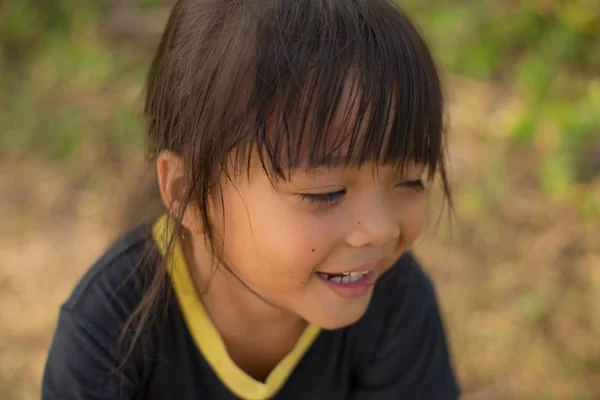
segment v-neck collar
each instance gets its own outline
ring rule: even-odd
[[[293,350],[278,363],[264,382],[259,381],[249,375],[238,367],[229,356],[222,338],[207,313],[196,291],[179,241],[175,240],[167,265],[169,276],[187,326],[199,350],[217,375],[227,388],[242,399],[259,400],[271,398],[280,390],[299,362],[319,334],[320,330],[316,325],[308,324]],[[153,228],[153,238],[164,257],[170,236],[167,231],[173,224],[165,214],[157,220]]]

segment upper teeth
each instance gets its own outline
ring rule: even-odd
[[[332,276],[326,273],[321,273],[324,277],[336,283],[354,283],[358,281],[364,277],[370,271],[364,271],[360,272],[345,272],[340,275]]]
[[[354,277],[355,276],[364,275],[368,274],[368,271],[364,271],[360,272],[343,272],[342,274],[345,276],[349,275]]]

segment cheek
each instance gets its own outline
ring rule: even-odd
[[[423,193],[405,202],[402,207],[401,223],[402,235],[402,239],[406,247],[410,246],[420,235],[424,228],[426,212],[426,197]]]
[[[272,214],[277,217],[266,220],[258,216],[252,220],[260,220],[258,228],[254,223],[255,242],[258,252],[259,266],[257,266],[258,273],[263,272],[269,276],[263,283],[283,291],[295,286],[302,285],[319,265],[328,255],[336,243],[335,234],[323,219],[294,210],[284,209],[272,209]]]
[[[331,228],[331,222],[326,218],[300,210],[287,204],[284,199],[266,189],[254,192],[243,198],[238,194],[225,197],[224,244],[224,255],[233,268],[249,283],[261,289],[275,291],[287,291],[300,287],[310,278],[313,271],[335,245],[335,233]]]

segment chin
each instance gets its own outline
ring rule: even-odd
[[[353,324],[357,322],[365,314],[367,307],[364,307],[364,309],[351,312],[341,313],[337,316],[329,315],[324,315],[319,318],[316,318],[310,322],[318,326],[323,329],[328,330],[334,330],[344,328]]]

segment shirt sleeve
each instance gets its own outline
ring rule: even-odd
[[[48,357],[44,373],[42,385],[42,400],[96,400],[121,399],[126,400],[134,398],[139,381],[139,375],[133,363],[127,363],[124,368],[119,368],[115,353],[116,347],[114,342],[102,336],[93,324],[82,321],[74,314],[68,310],[63,309],[60,314],[58,323]]]
[[[406,286],[406,290],[394,290],[387,298],[399,298],[390,307],[386,315],[389,322],[379,339],[371,357],[362,363],[358,369],[352,396],[352,400],[381,400],[385,399],[420,400],[451,400],[460,398],[460,390],[454,374],[435,291],[433,284],[417,264],[418,269],[413,279]]]

